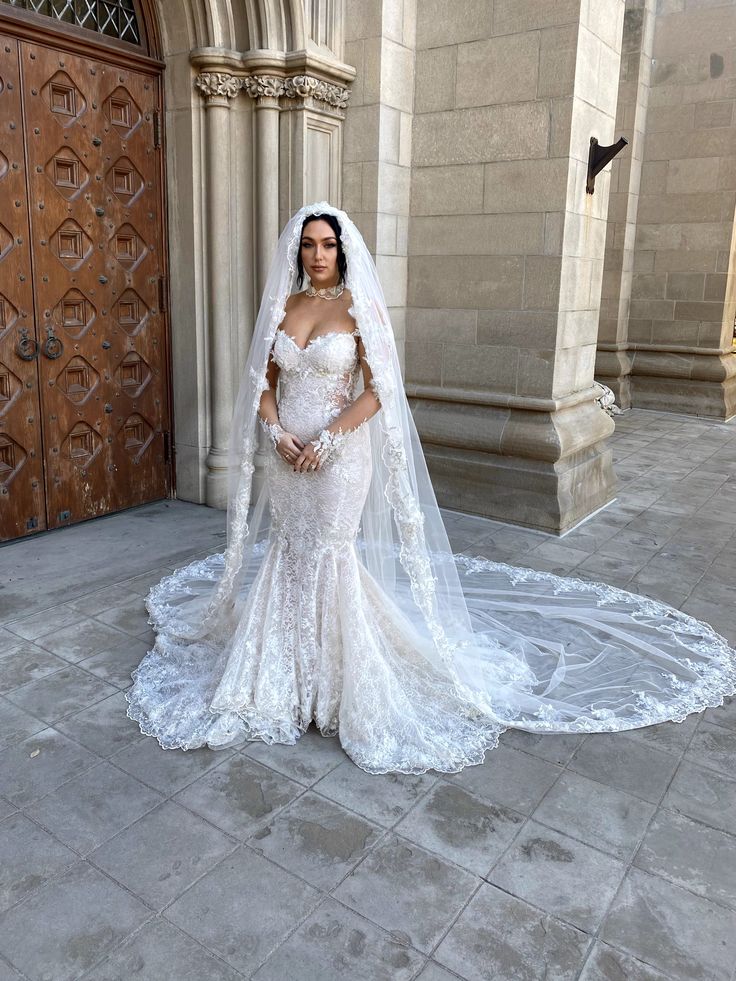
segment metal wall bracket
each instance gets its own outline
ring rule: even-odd
[[[598,174],[629,142],[622,136],[615,144],[607,146],[600,146],[596,137],[590,137],[590,144],[586,189],[587,194],[593,194],[595,187],[595,178]]]

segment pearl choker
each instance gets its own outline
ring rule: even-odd
[[[331,300],[339,298],[342,294],[345,287],[343,281],[334,286],[319,289],[315,289],[310,283],[306,290],[306,295],[312,297],[317,296],[321,298]]]

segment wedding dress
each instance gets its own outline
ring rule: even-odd
[[[261,307],[233,421],[227,552],[190,563],[153,586],[146,600],[157,641],[134,673],[127,714],[166,748],[223,747],[248,739],[293,744],[313,721],[324,735],[337,735],[346,753],[367,772],[452,772],[481,761],[507,727],[550,733],[618,731],[686,717],[736,692],[736,652],[708,626],[665,604],[612,587],[451,553],[401,383],[385,300],[364,242],[347,215],[323,202],[299,210],[282,234]],[[334,213],[341,223],[356,330],[318,334],[304,349],[279,327],[294,280],[294,258],[305,216]],[[278,418],[285,429],[305,441],[314,438],[357,397],[361,384],[357,337],[363,341],[381,408],[373,418],[346,433],[319,471],[298,474],[270,446],[265,455],[263,485],[255,503],[250,497],[258,440],[257,409],[269,355],[279,364]]]

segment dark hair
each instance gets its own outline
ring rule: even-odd
[[[317,220],[324,220],[330,225],[334,232],[337,242],[337,267],[340,280],[344,281],[346,277],[347,265],[347,260],[343,248],[341,238],[341,227],[336,216],[329,214],[310,214],[305,219],[303,223],[300,235],[300,243],[297,252],[297,286],[301,288],[304,278],[304,270],[301,258],[301,239],[304,235],[305,228],[311,222]]]

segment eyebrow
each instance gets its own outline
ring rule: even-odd
[[[334,235],[330,235],[323,238],[318,241],[336,241],[336,237]],[[306,235],[302,237],[302,242],[309,241],[314,241],[314,237]]]

